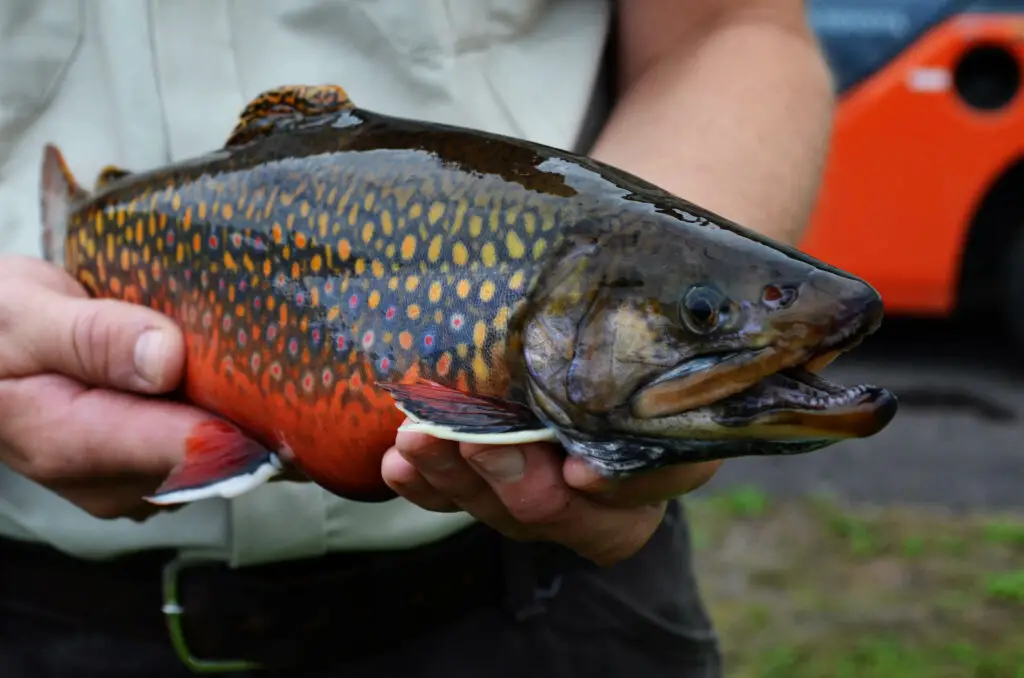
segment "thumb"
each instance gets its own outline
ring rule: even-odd
[[[7,331],[0,341],[14,343],[16,357],[19,353],[25,359],[13,362],[22,366],[21,374],[7,374],[2,376],[21,376],[41,372],[56,372],[90,385],[146,393],[160,393],[173,389],[179,381],[184,364],[185,350],[182,334],[172,319],[146,307],[121,301],[64,296],[44,288],[34,288],[33,298],[16,322],[0,323]]]

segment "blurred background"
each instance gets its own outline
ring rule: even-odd
[[[839,99],[831,152],[820,201],[802,249],[872,282],[886,301],[887,319],[880,333],[826,371],[840,382],[872,382],[892,388],[901,399],[901,412],[882,434],[798,458],[733,460],[687,504],[694,522],[695,551],[704,594],[721,633],[730,676],[938,678],[966,676],[1024,678],[1024,94],[1024,0],[808,0],[808,11],[835,74]]]

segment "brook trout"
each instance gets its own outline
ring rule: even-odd
[[[395,497],[381,478],[380,462],[401,424],[446,439],[502,444],[553,440],[608,475],[625,475],[671,464],[740,456],[801,453],[881,431],[895,415],[898,401],[887,389],[864,385],[843,388],[814,373],[876,329],[884,316],[881,298],[866,282],[756,233],[609,165],[558,149],[470,129],[392,117],[357,108],[337,86],[286,86],[262,93],[246,106],[223,149],[143,173],[108,166],[90,193],[79,186],[56,147],[46,146],[42,171],[44,256],[67,271],[93,295],[149,306],[177,320],[185,335],[187,356],[182,396],[212,415],[189,438],[183,462],[149,500],[163,505],[238,495],[294,469],[338,496],[371,503]]]

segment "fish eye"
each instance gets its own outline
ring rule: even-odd
[[[767,285],[763,291],[762,298],[765,305],[774,310],[787,308],[797,299],[797,292],[795,288],[788,286]]]
[[[731,310],[731,304],[728,298],[718,289],[707,285],[695,285],[689,289],[683,297],[680,304],[680,316],[685,325],[694,332],[701,334],[711,332],[727,319]]]

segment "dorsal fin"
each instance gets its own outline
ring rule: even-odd
[[[225,146],[238,146],[249,142],[259,137],[294,128],[317,118],[354,108],[345,90],[338,85],[286,85],[263,92],[250,101],[240,115],[239,120],[229,136]]]
[[[114,165],[107,165],[100,170],[95,181],[95,190],[98,190],[110,183],[131,174],[129,171]]]

